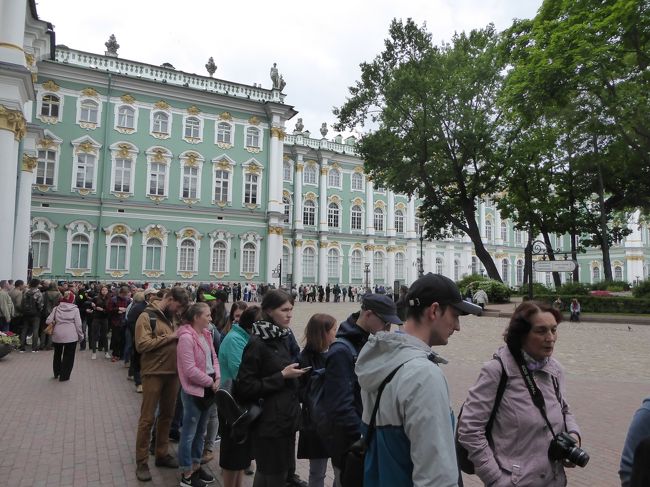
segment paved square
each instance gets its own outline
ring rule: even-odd
[[[102,358],[91,361],[89,352],[78,352],[70,382],[61,383],[52,379],[51,352],[13,354],[0,361],[0,433],[0,485],[23,486],[118,486],[147,485],[135,479],[134,452],[136,425],[139,413],[140,396],[134,392],[134,383],[126,380],[126,371],[120,363],[112,363]],[[587,469],[575,469],[569,472],[569,486],[612,487],[619,485],[617,472],[620,453],[631,416],[646,395],[650,395],[650,326],[632,325],[632,332],[626,324],[563,323],[560,327],[556,356],[566,368],[568,380],[568,398],[583,432],[583,447],[592,455]],[[501,334],[508,320],[502,318],[464,317],[461,321],[461,331],[452,337],[449,345],[436,350],[451,362],[445,367],[456,412],[477,375],[479,368],[502,342]],[[298,303],[294,312],[293,327],[299,340],[308,317],[315,312],[328,312],[340,321],[359,306],[353,303]],[[150,465],[154,481],[148,485],[171,486],[178,484],[177,471],[156,468],[151,460]],[[303,479],[307,479],[308,467],[307,461],[298,461],[298,470]],[[477,477],[467,478],[466,486],[480,486]],[[220,474],[216,459],[209,465],[215,473]],[[252,477],[247,477],[246,486],[252,485]]]

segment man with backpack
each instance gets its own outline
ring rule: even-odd
[[[322,408],[327,419],[327,424],[316,425],[319,432],[329,446],[335,475],[335,486],[340,487],[340,476],[346,454],[350,446],[361,437],[362,406],[360,388],[354,368],[358,354],[367,341],[369,336],[383,330],[390,329],[390,324],[402,324],[396,313],[395,303],[387,296],[375,294],[368,294],[363,297],[360,311],[353,314],[339,326],[336,340],[330,347],[326,360],[323,381]]]
[[[459,316],[470,314],[481,315],[481,308],[464,300],[455,283],[443,275],[428,273],[414,282],[405,296],[406,320],[401,333],[380,333],[370,338],[359,355],[355,369],[358,376],[363,402],[364,439],[366,444],[363,487],[417,486],[422,487],[457,487],[459,478],[454,440],[454,420],[446,379],[438,364],[447,362],[431,350],[432,346],[446,345],[451,335],[460,329]]]
[[[25,352],[26,346],[26,341],[28,333],[31,329],[32,336],[31,350],[33,353],[39,351],[39,331],[44,303],[42,294],[38,287],[40,283],[40,279],[31,279],[28,289],[24,291],[21,303],[21,309],[23,320],[20,341],[20,353]]]

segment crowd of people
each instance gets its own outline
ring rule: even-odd
[[[358,309],[339,325],[330,314],[316,313],[308,320],[303,337],[297,338],[291,330],[295,293],[267,287],[257,303],[228,299],[242,297],[217,286],[155,288],[147,286],[29,282],[0,282],[0,308],[13,307],[2,325],[21,333],[21,351],[26,351],[30,332],[32,352],[53,348],[53,376],[62,382],[70,379],[77,347],[90,349],[92,359],[102,352],[108,361],[123,361],[142,398],[135,445],[136,475],[140,481],[152,480],[148,457],[153,455],[156,467],[179,469],[181,486],[203,487],[216,481],[212,472],[202,466],[214,459],[216,446],[220,441],[219,462],[225,487],[241,487],[255,460],[254,487],[324,486],[329,460],[334,470],[334,487],[361,485],[368,487],[431,486],[462,486],[461,469],[475,473],[486,486],[566,486],[565,468],[586,465],[590,457],[581,447],[581,431],[568,403],[564,370],[553,354],[562,315],[555,307],[529,300],[516,307],[504,334],[504,342],[481,370],[458,416],[452,410],[447,382],[440,365],[447,362],[430,347],[444,346],[460,327],[460,315],[481,314],[482,307],[464,299],[455,283],[444,276],[428,273],[400,292],[397,304],[391,293],[363,293]],[[648,463],[643,464],[650,442],[648,399],[633,420],[619,472],[624,486],[638,486],[648,476]],[[230,383],[237,402],[261,407],[261,413],[243,434],[223,411],[217,409],[215,398],[224,383]],[[309,481],[304,481],[296,474],[296,458],[309,459]],[[177,456],[168,446],[172,440],[178,441]],[[354,471],[360,452],[362,468]],[[318,386],[322,396],[313,395]]]

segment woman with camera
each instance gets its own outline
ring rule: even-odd
[[[564,467],[585,466],[589,458],[580,448],[580,435],[578,426],[565,399],[565,380],[562,365],[552,356],[557,338],[557,328],[562,316],[558,310],[544,303],[527,301],[517,307],[504,334],[506,345],[498,350],[493,359],[483,366],[476,384],[471,388],[459,418],[458,441],[465,448],[477,474],[487,487],[499,487],[521,485],[547,487],[564,487],[567,483]]]

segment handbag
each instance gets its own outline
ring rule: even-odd
[[[345,456],[345,461],[341,470],[341,483],[342,487],[363,487],[365,457],[375,431],[376,421],[381,396],[385,387],[392,379],[397,372],[406,362],[404,362],[397,367],[384,379],[380,385],[368,428],[366,436],[361,438],[350,446]]]
[[[246,404],[240,404],[235,398],[233,392],[234,383],[231,379],[221,383],[220,389],[217,391],[216,396],[217,407],[221,416],[230,427],[232,440],[238,444],[242,444],[247,440],[250,428],[260,416],[262,412],[261,402]]]
[[[52,322],[48,324],[44,330],[44,333],[49,336],[51,336],[53,334],[54,328],[56,325],[56,312],[55,310],[54,316]],[[55,308],[58,309],[58,308],[59,307]]]

